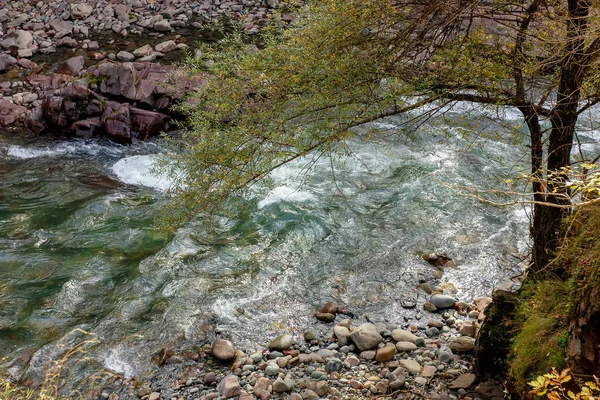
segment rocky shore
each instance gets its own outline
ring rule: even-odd
[[[186,348],[177,350],[163,349],[158,353],[155,361],[161,365],[151,375],[128,380],[118,379],[94,391],[91,395],[103,399],[181,400],[240,399],[288,399],[292,400],[388,398],[393,399],[452,399],[499,400],[503,398],[503,387],[500,381],[490,378],[477,377],[474,372],[474,355],[478,330],[492,301],[491,297],[476,298],[471,304],[455,300],[451,290],[422,284],[419,289],[431,295],[430,301],[422,305],[423,313],[429,314],[422,320],[407,320],[400,325],[363,316],[354,316],[346,307],[328,303],[315,312],[315,328],[292,334],[285,333],[273,338],[267,348],[239,349],[229,340],[226,332],[217,332],[212,341],[199,347]],[[501,285],[502,291],[513,284]],[[323,330],[324,323],[330,327]]]
[[[168,129],[173,116],[170,107],[188,91],[198,89],[203,79],[177,76],[176,68],[169,65],[171,61],[183,58],[183,51],[196,41],[202,40],[206,24],[213,26],[223,21],[239,25],[247,34],[253,34],[272,19],[273,12],[281,9],[278,0],[258,1],[248,0],[214,1],[154,0],[97,0],[72,3],[61,1],[0,1],[0,127],[27,128],[32,134],[51,132],[66,136],[86,137],[104,135],[117,142],[130,143],[133,138],[145,139]],[[292,14],[283,13],[284,24],[294,19]]]

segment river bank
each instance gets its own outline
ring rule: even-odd
[[[308,175],[301,163],[281,169],[274,177],[274,187],[259,187],[240,214],[221,218],[213,227],[200,217],[170,236],[152,229],[152,222],[163,204],[163,191],[169,187],[169,181],[150,172],[163,147],[155,137],[179,117],[170,106],[203,84],[203,77],[187,77],[170,63],[180,59],[206,27],[222,17],[238,21],[249,35],[257,32],[280,6],[277,1],[205,2],[132,0],[123,2],[0,2],[0,90],[0,127],[10,139],[0,138],[2,281],[4,310],[0,316],[0,341],[12,361],[6,372],[31,384],[42,382],[50,364],[63,351],[88,336],[68,333],[72,328],[94,332],[101,342],[90,349],[88,365],[77,359],[64,371],[76,382],[99,371],[116,376],[89,394],[110,400],[134,398],[213,398],[234,393],[261,398],[291,396],[349,398],[380,397],[409,398],[498,398],[498,384],[473,383],[471,345],[483,306],[455,301],[476,299],[516,272],[515,257],[523,249],[524,213],[498,211],[465,202],[436,184],[437,172],[468,180],[491,179],[497,169],[513,168],[521,158],[501,143],[491,143],[489,153],[477,150],[467,166],[457,164],[469,142],[463,135],[447,134],[445,120],[427,126],[432,141],[409,139],[348,143],[356,151],[351,161],[337,164],[344,177],[332,181],[329,162],[317,164]],[[443,273],[417,255],[423,250],[448,251],[457,262]],[[228,338],[238,351],[232,361],[217,361],[209,350],[217,338]],[[361,353],[343,329],[359,331],[362,324],[379,343]],[[434,291],[454,297],[449,309],[435,311],[427,304]],[[292,336],[293,344],[267,352],[271,340],[281,332]],[[340,306],[320,316],[336,324],[315,321],[314,313],[330,299]],[[10,129],[28,129],[33,143],[24,143]],[[392,119],[372,125],[392,132],[400,126]],[[47,133],[71,138],[61,144],[45,141]],[[451,349],[455,340],[464,340],[469,350]],[[284,22],[292,20],[294,15],[285,13]],[[447,147],[434,149],[443,140]]]
[[[229,340],[226,331],[217,334],[215,339],[201,347],[182,348],[177,351],[163,348],[157,355],[156,360],[161,366],[150,375],[129,380],[116,379],[92,392],[92,397],[114,400],[123,399],[198,399],[202,400],[236,398],[242,400],[279,398],[293,400],[388,398],[397,399],[452,399],[499,400],[504,398],[503,383],[496,377],[475,376],[473,355],[479,325],[485,318],[485,312],[492,302],[490,297],[477,298],[473,305],[457,301],[452,296],[436,294],[423,307],[423,313],[434,314],[427,324],[408,320],[402,327],[383,321],[360,322],[365,316],[354,317],[348,309],[329,302],[314,315],[323,322],[299,335],[282,334],[274,338],[266,348],[254,350],[240,350]],[[452,291],[422,283],[420,290],[430,293]],[[506,292],[513,283],[504,283],[498,290]]]

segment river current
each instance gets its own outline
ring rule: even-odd
[[[229,332],[235,344],[251,349],[264,345],[277,333],[288,332],[300,337],[304,328],[314,323],[313,311],[329,300],[346,305],[355,315],[403,325],[427,318],[420,306],[428,297],[414,288],[420,281],[455,289],[458,298],[467,301],[490,292],[495,285],[520,272],[520,259],[528,250],[528,207],[497,208],[458,194],[458,186],[492,187],[528,168],[528,148],[518,142],[520,115],[511,109],[480,112],[461,104],[410,133],[402,130],[399,118],[390,118],[356,129],[345,157],[300,160],[272,172],[272,186],[255,186],[239,213],[212,220],[194,219],[171,235],[154,228],[154,220],[166,202],[164,191],[170,182],[153,171],[152,164],[163,150],[160,140],[123,146],[100,140],[32,140],[6,134],[0,135],[0,354],[15,358],[28,352],[39,365],[48,360],[56,343],[76,327],[97,334],[101,342],[90,354],[102,368],[130,376],[151,368],[150,358],[162,345],[199,338],[206,320],[215,321],[219,330]],[[447,253],[458,265],[444,270],[442,275],[420,257],[421,252]],[[417,302],[417,308],[403,309],[401,302]]]

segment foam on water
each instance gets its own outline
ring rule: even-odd
[[[135,156],[127,157],[119,160],[112,166],[112,170],[119,179],[125,183],[135,185],[139,185],[163,191],[167,190],[171,187],[172,183],[166,176],[158,174],[153,170],[156,165],[157,159],[157,155],[137,155]]]
[[[291,188],[287,186],[279,186],[269,192],[269,194],[263,199],[259,201],[258,205],[259,209],[261,209],[269,205],[283,201],[292,202],[307,202],[314,201],[315,197],[309,192]]]

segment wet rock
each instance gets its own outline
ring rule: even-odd
[[[337,307],[336,303],[332,302],[327,302],[322,308],[320,312],[323,313],[336,314],[337,312]]]
[[[333,322],[335,318],[335,315],[328,313],[316,312],[315,315],[316,319],[317,319],[324,322],[329,323]]]
[[[95,118],[91,118],[74,122],[71,126],[70,129],[76,137],[90,138],[95,134],[99,132],[100,125],[100,121],[99,116]]]
[[[222,379],[218,386],[218,391],[220,395],[226,398],[229,398],[241,395],[241,389],[238,377],[235,375],[229,375]]]
[[[346,339],[350,337],[350,332],[348,328],[343,326],[337,325],[333,327],[333,332],[338,341],[341,340]]]
[[[440,267],[441,267],[448,263],[452,262],[452,259],[445,254],[427,253],[429,254],[423,254],[422,257],[423,259],[433,266]]]
[[[416,307],[416,300],[413,298],[408,297],[406,298],[405,298],[400,301],[401,306],[406,309],[411,309]]]
[[[83,56],[76,56],[78,57],[73,57],[64,62],[58,70],[57,73],[73,76],[79,76],[84,67],[85,60]]]
[[[425,302],[423,305],[423,309],[426,311],[431,312],[437,312],[437,308],[433,303],[429,302]]]
[[[442,295],[436,294],[431,297],[430,302],[438,309],[445,309],[454,307],[457,301],[454,297],[446,295]]]
[[[236,349],[234,345],[230,341],[222,339],[216,339],[212,345],[212,353],[213,357],[219,360],[224,361],[230,361],[236,358]]]
[[[22,58],[18,60],[18,65],[26,69],[33,69],[37,68],[38,65],[30,60],[26,58]]]
[[[350,337],[360,351],[369,350],[375,348],[383,339],[374,325],[370,323],[364,323],[357,328],[351,333]]]
[[[293,344],[293,339],[291,335],[285,334],[284,334],[277,336],[269,345],[269,350],[281,351],[284,350],[289,349]]]

